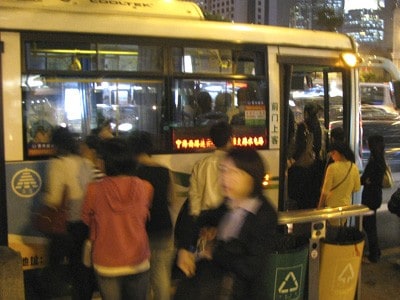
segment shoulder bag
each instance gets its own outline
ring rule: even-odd
[[[388,203],[388,210],[393,214],[395,214],[400,217],[400,188],[398,188],[392,195]]]
[[[387,166],[385,170],[385,171],[382,182],[382,188],[392,188],[394,183],[394,182],[391,170],[389,166]]]
[[[67,198],[68,190],[66,186],[63,192],[63,196],[60,208],[51,207],[44,204],[41,204],[39,208],[36,212],[32,213],[32,223],[33,227],[45,235],[62,235],[67,233]]]

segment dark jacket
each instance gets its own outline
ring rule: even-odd
[[[169,211],[169,201],[168,197],[170,180],[169,171],[167,168],[159,166],[151,166],[139,165],[137,172],[137,176],[151,183],[154,189],[154,194],[151,207],[150,208],[150,217],[147,223],[146,228],[150,237],[164,235],[172,235],[172,223]]]
[[[256,214],[248,213],[240,230],[238,237],[227,241],[217,240],[214,247],[213,254],[213,258],[208,268],[212,268],[212,273],[218,278],[217,274],[229,274],[233,276],[234,280],[232,291],[232,299],[265,299],[265,295],[259,295],[264,290],[260,287],[264,277],[267,258],[267,253],[271,251],[277,227],[277,214],[275,210],[265,198],[254,200],[262,202]],[[198,232],[200,228],[208,226],[218,226],[223,216],[228,212],[229,208],[224,203],[218,209],[203,211],[198,218],[196,222]],[[190,299],[214,299],[215,291],[214,296],[210,295],[204,295],[206,288],[199,287],[199,291],[194,291]],[[202,271],[195,274],[207,274],[207,272]],[[203,282],[201,278],[198,282]],[[197,285],[191,285],[192,288]]]
[[[370,209],[375,210],[381,206],[382,202],[382,182],[385,170],[385,166],[383,166],[374,160],[370,159],[367,164],[365,169],[361,177],[361,184],[364,186],[362,194],[362,203],[370,208]]]

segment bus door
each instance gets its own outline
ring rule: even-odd
[[[318,108],[318,117],[323,134],[321,140],[321,149],[320,153],[321,161],[321,171],[319,178],[308,183],[313,186],[321,184],[326,161],[327,149],[329,142],[329,134],[332,128],[341,127],[344,129],[345,138],[349,141],[351,132],[350,127],[350,94],[349,73],[344,69],[333,68],[329,65],[319,64],[282,64],[281,69],[282,94],[284,115],[282,126],[283,130],[281,159],[280,178],[284,178],[284,182],[280,186],[279,210],[285,210],[307,208],[312,208],[317,206],[319,185],[313,199],[307,199],[307,203],[298,203],[311,194],[307,189],[307,182],[304,182],[303,188],[299,191],[293,191],[294,187],[288,179],[288,174],[292,165],[296,142],[296,132],[298,125],[304,121],[304,108],[309,103],[314,103]],[[310,177],[303,177],[307,179]]]
[[[6,190],[5,167],[4,139],[3,128],[4,130],[3,118],[0,118],[0,179],[0,191],[1,189],[0,196],[0,228],[0,246],[8,246],[7,235],[7,215]],[[2,69],[2,56],[4,49],[4,42],[0,40],[0,116],[3,116],[3,102]]]

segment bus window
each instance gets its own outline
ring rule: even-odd
[[[25,43],[26,58],[25,62],[27,70],[58,71],[91,71],[148,72],[161,72],[163,67],[162,52],[162,48],[158,46],[121,43],[104,43],[95,41],[74,40],[69,36],[63,39],[52,40],[45,37],[41,40],[36,39]]]
[[[296,123],[302,122],[304,118],[303,113],[305,104],[312,102],[317,104],[320,106],[321,112],[319,116],[321,123],[327,126],[326,120],[326,115],[325,111],[328,112],[329,118],[328,123],[333,121],[342,120],[343,116],[343,103],[342,74],[339,72],[330,72],[326,76],[323,71],[316,71],[314,72],[294,72],[293,77],[294,78],[290,94],[289,107],[293,112]],[[328,88],[329,90],[328,95],[329,99],[328,103],[329,107],[326,107],[324,82],[324,75],[328,83]]]
[[[173,147],[175,151],[195,151],[212,147],[208,137],[209,128],[218,121],[224,121],[228,122],[234,126],[234,143],[238,146],[253,146],[264,150],[267,146],[266,134],[267,130],[266,100],[265,82],[249,81],[194,80],[176,80],[174,84],[173,94],[173,98],[175,102],[174,126]]]
[[[91,78],[79,79],[75,78],[65,79],[35,75],[24,76],[24,92],[26,135],[26,153],[28,157],[51,155],[53,150],[50,144],[51,130],[57,126],[68,126],[77,137],[83,137],[105,122],[110,122],[114,135],[119,136],[124,135],[133,130],[145,130],[156,136],[156,149],[164,148],[161,130],[161,116],[165,105],[162,100],[163,90],[163,85],[161,81],[152,80],[121,80],[98,78]]]
[[[200,74],[204,73],[209,74],[238,74],[252,76],[263,76],[265,73],[265,54],[263,51],[243,50],[204,48],[184,47],[186,48],[173,48],[174,72],[179,73],[196,73]]]

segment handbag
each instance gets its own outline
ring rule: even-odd
[[[389,166],[387,166],[385,170],[385,171],[382,182],[382,188],[392,188],[394,183],[394,182],[391,170]]]
[[[42,203],[37,211],[37,212],[32,213],[32,223],[33,227],[43,234],[48,235],[62,235],[67,233],[67,193],[68,195],[67,187],[65,187],[63,192],[63,196],[60,208],[51,207]]]
[[[400,217],[400,188],[398,188],[392,195],[389,201],[388,202],[388,210],[393,214],[395,214]]]

